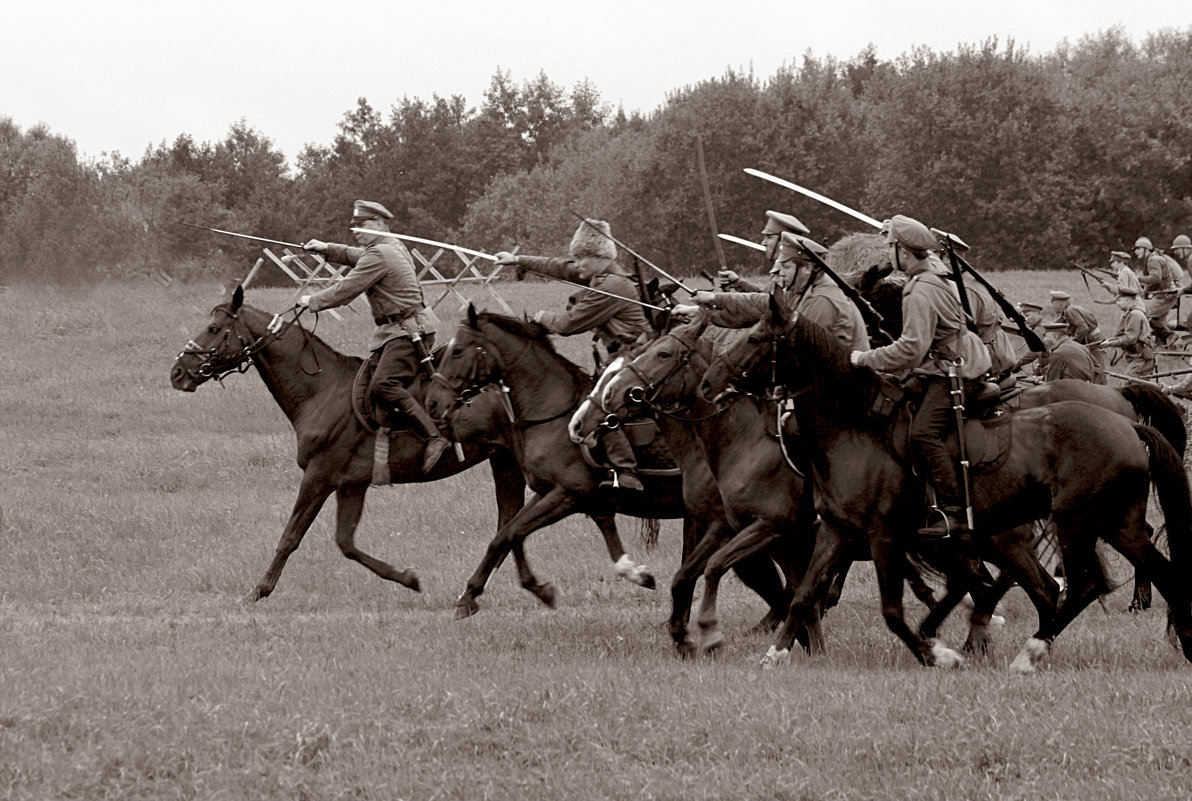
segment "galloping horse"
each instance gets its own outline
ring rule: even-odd
[[[1029,595],[1039,615],[1039,628],[1010,666],[1020,672],[1033,672],[1054,639],[1097,594],[1095,542],[1099,536],[1128,558],[1143,575],[1150,577],[1169,603],[1169,624],[1181,642],[1185,656],[1192,661],[1192,595],[1181,578],[1192,562],[1192,503],[1182,461],[1159,432],[1084,402],[1067,401],[1013,413],[1008,424],[1010,439],[1004,461],[999,468],[973,476],[975,540],[992,545],[1000,563]],[[877,422],[870,415],[882,381],[873,370],[850,367],[848,352],[821,328],[787,311],[772,297],[771,315],[753,327],[748,337],[716,358],[701,384],[701,393],[720,392],[735,378],[762,367],[793,395],[796,415],[813,468],[826,523],[843,531],[868,532],[878,574],[885,622],[924,664],[932,662],[932,646],[908,627],[903,616],[899,567],[906,543],[923,521],[924,482],[914,474],[905,444],[892,440],[889,421]],[[1020,526],[1051,515],[1070,584],[1061,604],[1058,585],[1042,570]],[[811,602],[838,556],[821,537],[807,580],[800,586],[777,645],[791,646],[790,628],[808,617]],[[1155,483],[1166,520],[1174,564],[1163,557],[1145,535],[1145,516],[1149,482]]]
[[[209,379],[255,365],[264,383],[293,426],[298,440],[297,458],[303,474],[297,498],[268,570],[245,600],[254,602],[271,594],[286,563],[332,492],[337,498],[336,542],[344,556],[362,564],[380,577],[418,591],[421,585],[414,569],[399,570],[357,548],[354,538],[371,478],[375,435],[359,421],[351,406],[352,385],[363,360],[337,352],[293,320],[275,332],[268,329],[273,315],[243,304],[243,289],[237,286],[230,301],[213,309],[202,332],[189,341],[170,371],[173,388],[191,393]],[[400,484],[438,480],[489,460],[496,488],[499,528],[523,506],[525,483],[516,461],[505,444],[476,437],[463,443],[465,459],[443,458],[428,476],[421,473],[422,441],[397,439],[391,452],[392,480]],[[498,399],[492,398],[474,406],[467,426],[484,429],[483,418],[503,413]],[[518,549],[514,557],[520,562],[525,558]]]
[[[675,628],[677,612],[690,605],[698,575],[705,574],[705,589],[698,617],[701,651],[714,652],[726,643],[717,616],[718,586],[725,571],[755,554],[771,554],[783,567],[791,588],[801,580],[812,550],[817,526],[809,484],[787,467],[778,441],[767,434],[767,412],[749,400],[709,411],[683,408],[688,391],[693,393],[709,357],[710,340],[699,337],[705,326],[693,324],[657,337],[631,363],[624,360],[610,364],[597,387],[576,412],[569,427],[573,441],[589,439],[603,425],[616,426],[643,410],[652,413],[679,463],[685,478],[710,469],[727,517],[725,525],[707,533],[685,559],[672,580],[672,633],[686,637],[686,630]],[[822,638],[817,625],[800,638],[811,653],[823,652]],[[699,347],[705,351],[697,369],[690,368]],[[786,616],[786,608],[779,611],[780,620]],[[633,391],[636,402],[626,396]]]
[[[517,515],[501,527],[457,602],[457,619],[474,614],[488,579],[512,546],[517,549],[530,533],[580,511],[613,526],[613,512],[646,518],[684,518],[684,554],[698,539],[703,529],[715,519],[708,510],[719,499],[707,496],[697,519],[685,498],[690,477],[643,475],[647,491],[642,493],[599,490],[599,474],[605,472],[589,465],[567,432],[569,418],[591,389],[592,381],[582,369],[556,352],[543,325],[471,308],[448,345],[442,362],[425,400],[429,412],[441,418],[459,406],[460,398],[472,395],[485,386],[497,385],[509,393],[507,411],[515,453],[534,495]],[[743,581],[768,600],[773,610],[785,604],[775,583],[773,566],[766,560],[757,566],[757,577],[742,576]],[[518,564],[522,581],[533,580],[528,565]]]
[[[696,390],[710,361],[713,348],[713,334],[703,335],[705,323],[698,321],[666,333],[647,345],[640,354],[607,380],[602,379],[603,388],[581,408],[572,421],[573,438],[590,435],[599,425],[617,425],[619,421],[646,411],[653,414],[665,429],[668,443],[693,438],[713,471],[732,518],[735,537],[705,538],[674,575],[671,593],[690,597],[698,576],[703,572],[706,586],[699,618],[705,640],[717,646],[724,640],[716,624],[716,591],[723,572],[742,556],[770,546],[779,538],[799,557],[795,566],[802,574],[817,533],[811,481],[805,477],[806,464],[796,446],[780,440],[777,408],[739,393],[721,407],[701,398]],[[978,593],[983,602],[972,613],[971,647],[982,648],[996,597],[989,599]],[[868,541],[863,538],[850,544],[850,560],[869,559]],[[925,620],[921,635],[932,638],[947,609]],[[819,630],[809,632],[808,651],[821,652],[824,646]],[[913,571],[906,576],[920,598],[931,594]],[[791,578],[794,586],[802,576]]]

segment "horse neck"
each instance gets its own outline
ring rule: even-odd
[[[548,344],[506,331],[490,323],[487,327],[486,336],[492,348],[499,355],[503,380],[509,388],[515,410],[520,417],[530,419],[559,414],[576,406],[584,394],[584,388],[577,386],[576,376]]]
[[[273,339],[253,356],[253,361],[264,383],[278,405],[294,425],[315,406],[323,407],[326,392],[341,392],[345,403],[349,403],[350,389],[359,361],[343,355],[302,329],[297,323],[286,328],[282,336]],[[250,307],[243,307],[239,315],[254,339],[267,335],[272,316]]]

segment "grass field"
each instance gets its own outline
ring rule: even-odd
[[[1035,677],[1010,676],[1005,668],[1036,623],[1022,592],[1011,592],[990,656],[954,673],[921,669],[881,622],[870,568],[860,565],[825,625],[830,654],[764,673],[755,667],[769,637],[746,632],[765,610],[734,578],[724,584],[720,610],[730,646],[718,661],[675,660],[665,628],[669,596],[617,581],[594,525],[573,518],[529,539],[527,552],[537,573],[560,588],[559,609],[549,611],[519,587],[510,564],[495,574],[476,617],[453,622],[453,603],[493,532],[495,508],[485,467],[425,488],[391,487],[371,492],[357,541],[382,559],[418,568],[425,590],[419,595],[387,583],[340,556],[332,540],[332,510],[325,509],[269,599],[249,607],[241,603],[272,555],[299,481],[291,429],[254,372],[187,395],[169,388],[168,367],[219,298],[217,287],[142,283],[75,290],[13,287],[0,296],[5,320],[0,336],[0,799],[575,799],[1186,799],[1192,796],[1192,668],[1163,641],[1164,605],[1139,616],[1124,615],[1125,590],[1076,620]],[[1077,276],[1021,272],[997,277],[1012,297],[1045,299],[1048,287],[1085,294]],[[666,583],[678,562],[678,527],[666,522],[658,550],[647,555],[623,518],[626,545]],[[360,353],[372,323],[365,314],[348,312],[342,323],[322,314],[317,333],[342,350]],[[561,305],[564,288],[530,282],[500,287],[517,309]],[[248,302],[266,309],[284,308],[289,290],[250,291]],[[576,361],[589,362],[586,336],[559,342]],[[964,639],[956,620],[943,633],[953,645]]]

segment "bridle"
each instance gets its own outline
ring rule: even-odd
[[[210,379],[222,382],[224,378],[233,373],[245,373],[254,363],[254,357],[274,342],[282,338],[289,329],[298,322],[301,309],[289,321],[283,322],[276,326],[271,326],[266,333],[247,341],[242,333],[244,326],[238,311],[217,305],[211,312],[221,311],[232,321],[224,327],[223,336],[209,348],[204,349],[193,339],[188,341],[178,355],[178,359],[188,356],[198,357],[203,360],[195,367],[184,367],[186,374],[200,382]],[[299,328],[308,344],[311,333],[299,324]],[[313,376],[321,372],[316,356],[316,368],[314,373],[306,373]],[[234,335],[239,346],[230,346]]]
[[[633,361],[629,361],[623,369],[637,377],[642,384],[628,388],[625,394],[627,400],[648,410],[680,422],[691,423],[703,422],[723,414],[728,408],[718,404],[714,411],[702,417],[689,418],[679,414],[687,405],[680,401],[666,407],[658,402],[658,396],[670,380],[680,371],[685,371],[691,360],[697,353],[695,346],[672,334],[664,334],[659,340],[668,337],[678,344],[683,354],[665,373],[652,381]],[[608,429],[618,429],[622,423],[621,416],[606,409],[603,397],[596,397],[594,393],[588,397],[606,416],[600,425]],[[683,382],[678,391],[678,397],[687,397],[687,376],[684,372]]]

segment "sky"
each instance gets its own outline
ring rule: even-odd
[[[307,0],[173,3],[115,0],[10,3],[1,16],[7,33],[0,48],[0,112],[26,131],[38,123],[75,141],[81,156],[95,159],[116,151],[136,161],[148,146],[171,142],[185,132],[199,142],[219,142],[240,118],[272,141],[291,162],[306,144],[330,145],[342,119],[361,96],[384,114],[403,97],[462,96],[477,108],[497,69],[508,72],[518,85],[543,73],[567,91],[586,78],[609,105],[647,114],[665,103],[668,93],[733,70],[750,72],[763,81],[784,65],[797,65],[804,54],[848,60],[872,43],[879,58],[890,61],[920,45],[940,53],[995,37],[1040,55],[1119,25],[1135,43],[1162,28],[1192,28],[1192,2],[1169,0],[995,0],[983,2],[851,2],[758,2],[754,0],[568,3],[563,0],[509,0],[505,2],[380,0],[342,4]]]

